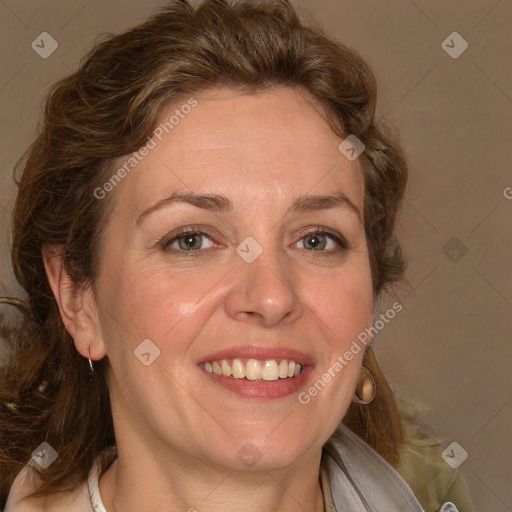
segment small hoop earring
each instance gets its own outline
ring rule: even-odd
[[[94,368],[91,360],[90,357],[88,357],[89,370],[88,373],[88,381],[91,382],[93,381],[94,372]],[[89,356],[90,356],[90,351],[87,352],[89,352]]]
[[[375,381],[370,371],[363,365],[361,368],[361,373],[356,389],[353,399],[353,402],[361,404],[366,405],[372,402],[376,395],[376,389],[377,389]]]

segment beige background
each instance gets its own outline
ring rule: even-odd
[[[379,83],[378,116],[399,129],[410,165],[410,180],[399,231],[410,262],[407,285],[396,294],[405,309],[379,333],[375,347],[399,395],[431,406],[433,411],[423,418],[425,426],[438,429],[447,445],[456,440],[470,455],[462,466],[480,511],[504,512],[512,510],[511,423],[512,410],[511,361],[512,305],[512,200],[505,197],[504,190],[512,185],[510,162],[512,158],[512,74],[510,64],[512,52],[512,2],[508,0],[453,0],[449,2],[420,0],[295,0],[295,6],[309,9],[331,35],[358,51],[373,67]],[[101,32],[118,32],[142,21],[162,1],[122,0],[103,2],[96,0],[0,0],[2,74],[0,78],[1,125],[0,224],[4,236],[0,256],[0,294],[21,296],[11,274],[8,251],[8,223],[15,191],[11,178],[12,166],[34,136],[44,94],[50,84],[76,69],[80,58]],[[44,30],[56,39],[60,47],[47,59],[40,58],[29,45]],[[469,43],[468,50],[453,60],[440,45],[455,30]],[[382,312],[396,299],[390,297]],[[454,247],[445,245],[455,236]]]

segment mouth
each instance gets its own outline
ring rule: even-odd
[[[198,367],[211,383],[245,398],[262,399],[277,399],[296,393],[304,386],[314,368],[314,362],[313,358],[301,352],[291,349],[266,348],[249,345],[248,346],[236,347],[208,355],[198,362]]]
[[[304,365],[293,360],[281,359],[260,360],[252,358],[236,358],[234,359],[223,359],[205,362],[200,365],[206,372],[215,374],[226,378],[243,379],[253,381],[276,381],[282,379],[288,379],[298,377],[302,372]]]

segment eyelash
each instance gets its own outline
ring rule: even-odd
[[[299,241],[307,237],[314,235],[326,235],[335,241],[339,245],[339,249],[326,251],[322,250],[319,251],[303,249],[305,251],[319,254],[312,254],[311,257],[320,257],[334,255],[340,252],[344,252],[350,248],[348,243],[345,238],[335,232],[323,227],[317,226],[302,235]],[[173,235],[172,238],[163,237],[156,243],[162,250],[166,251],[168,247],[178,240],[188,235],[203,235],[213,241],[213,238],[207,233],[195,228],[184,228]],[[186,257],[203,256],[199,253],[205,252],[205,249],[186,251],[179,249],[172,249],[178,253],[182,253]]]

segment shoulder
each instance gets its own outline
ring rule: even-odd
[[[443,458],[443,446],[449,444],[443,439],[423,434],[413,418],[404,414],[404,425],[406,432],[406,441],[402,447],[400,455],[401,462],[398,470],[413,490],[425,508],[432,510],[439,510],[445,502],[453,503],[460,510],[471,512],[475,510],[471,494],[460,468],[452,468]]]
[[[46,512],[68,512],[72,510],[75,512],[91,512],[92,508],[89,495],[87,482],[83,482],[81,486],[73,491],[55,493],[51,495],[39,497],[26,497],[37,488],[40,483],[40,478],[28,462],[23,468],[17,476],[11,487],[4,510],[4,512],[40,512],[44,510]]]

